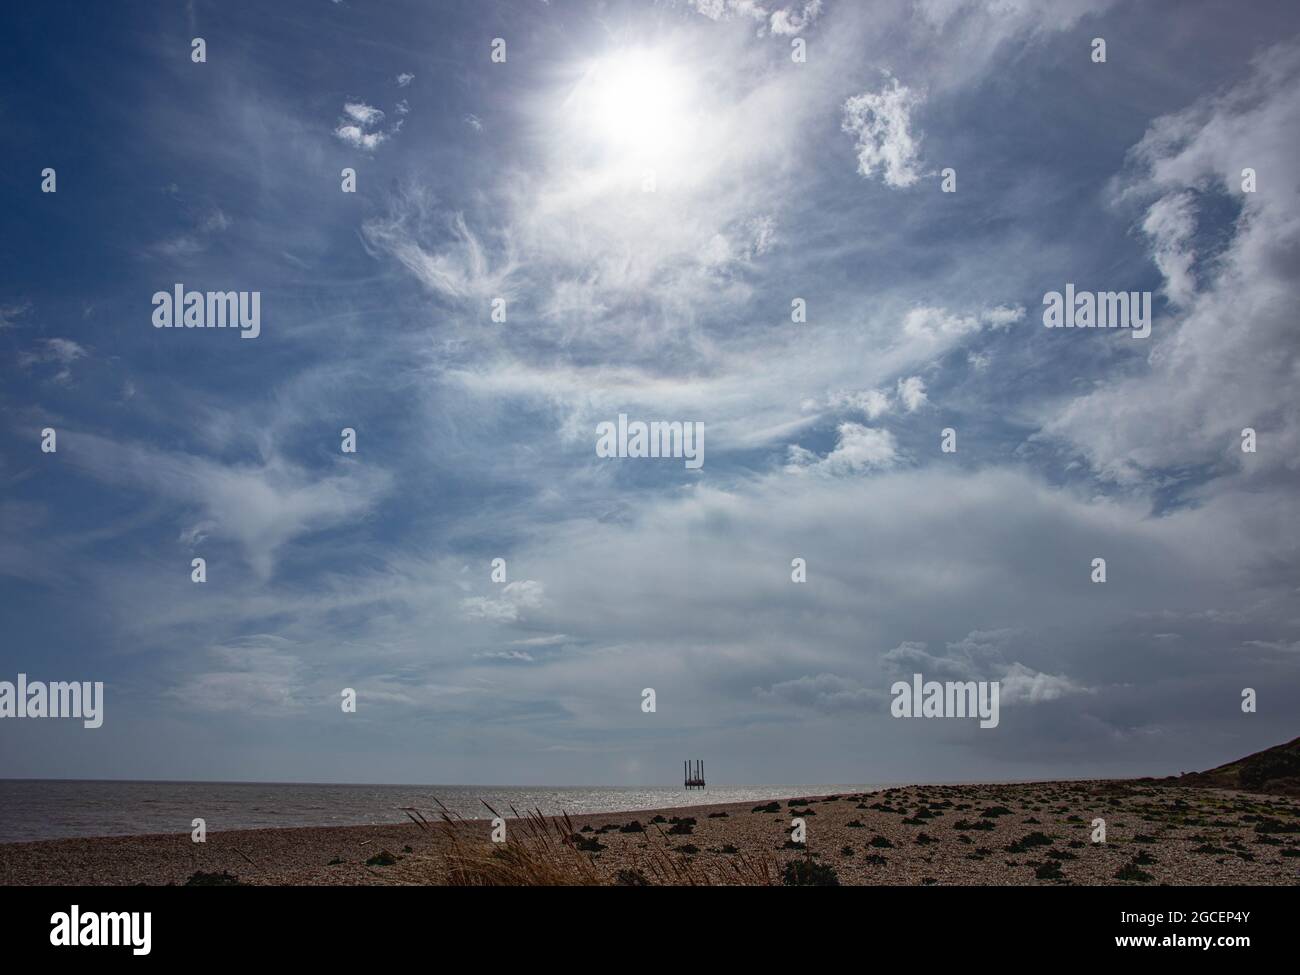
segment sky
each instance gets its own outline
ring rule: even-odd
[[[1296,736],[1300,701],[1300,405],[1295,283],[1300,277],[1300,12],[1290,3],[974,0],[368,1],[80,4],[50,0],[0,14],[10,53],[0,64],[0,680],[103,681],[103,726],[62,719],[0,720],[0,777],[516,784],[673,785],[685,758],[703,758],[711,780],[735,784],[964,781],[1172,774],[1210,767]],[[891,686],[913,676],[1000,683],[1000,723],[892,717]],[[1045,294],[1081,290],[1151,292],[1151,330],[1043,328]],[[154,294],[175,289],[260,293],[260,330],[154,328]],[[704,424],[704,460],[597,456],[597,429],[619,417]]]

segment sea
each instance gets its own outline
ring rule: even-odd
[[[194,818],[204,818],[208,832],[233,829],[386,824],[408,822],[403,806],[416,808],[427,818],[437,817],[440,803],[453,814],[467,818],[492,818],[488,805],[505,816],[537,810],[546,815],[615,812],[733,802],[755,802],[787,797],[857,793],[881,787],[843,784],[742,786],[713,786],[689,791],[679,787],[558,787],[179,782],[49,780],[0,780],[0,843],[60,838],[190,832]]]

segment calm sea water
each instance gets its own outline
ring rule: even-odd
[[[687,792],[680,788],[638,787],[563,787],[425,786],[33,780],[0,780],[0,842],[69,837],[190,832],[193,818],[205,818],[209,831],[249,828],[357,825],[407,822],[401,807],[412,806],[431,817],[436,809],[435,798],[455,813],[470,818],[490,818],[483,800],[507,816],[511,805],[521,813],[538,808],[545,814],[618,811],[863,791],[874,787],[857,785],[790,785],[715,787]]]

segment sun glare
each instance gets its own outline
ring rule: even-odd
[[[648,161],[675,155],[688,140],[691,117],[691,87],[687,73],[660,52],[636,49],[616,52],[603,57],[591,66],[580,81],[568,103],[571,121],[586,135],[591,146],[617,156],[634,156]]]

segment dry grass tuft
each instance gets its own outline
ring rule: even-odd
[[[728,858],[694,858],[669,850],[669,838],[655,823],[662,849],[650,849],[613,875],[602,868],[594,856],[579,849],[576,841],[579,837],[568,814],[547,818],[538,809],[521,815],[513,808],[507,842],[494,843],[481,837],[480,829],[436,800],[440,810],[440,821],[435,826],[418,813],[409,817],[422,829],[437,829],[442,836],[437,855],[442,858],[446,884],[457,886],[557,886],[646,885],[651,886],[774,885],[780,882],[772,860],[741,855]],[[501,815],[485,802],[494,817]]]

